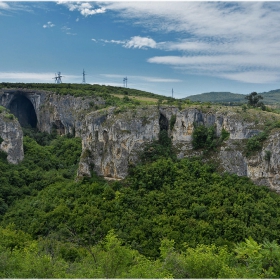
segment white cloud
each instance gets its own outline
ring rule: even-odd
[[[124,47],[129,48],[148,48],[146,47],[152,48],[156,48],[156,43],[153,39],[145,37],[135,36],[128,41],[124,44]]]
[[[246,82],[258,81],[267,82],[279,80],[280,74],[280,67],[278,63],[280,55],[280,20],[279,16],[280,10],[280,2],[226,2],[183,1],[177,2],[166,1],[154,2],[133,1],[118,2],[113,1],[102,4],[105,9],[115,11],[122,18],[137,25],[143,26],[150,31],[177,34],[178,40],[166,42],[159,42],[147,37],[133,37],[125,43],[124,47],[137,48],[156,48],[166,51],[177,51],[182,54],[175,56],[165,56],[151,57],[148,62],[166,65],[192,73],[221,77]]]
[[[37,81],[47,81],[51,82],[54,75],[53,73],[41,73],[23,72],[0,72],[0,79],[3,80],[9,80],[24,81],[28,80]]]
[[[222,77],[233,80],[249,83],[255,83],[259,84],[264,83],[271,83],[279,81],[279,73],[271,71],[247,71],[249,72],[233,73],[225,74],[221,74],[221,78]]]
[[[93,2],[73,2],[63,1],[59,1],[58,4],[62,4],[67,6],[70,11],[79,11],[81,15],[82,15],[86,17],[92,15],[103,13],[107,12],[105,11],[107,10],[103,7],[94,8],[91,3]]]
[[[50,82],[50,83],[54,82],[54,78],[55,74],[50,72],[46,73],[25,72],[0,72],[0,80],[4,81],[27,82]],[[62,80],[68,81],[72,81],[76,79],[81,79],[81,76],[69,75],[67,75],[63,74],[63,76]]]
[[[157,47],[157,43],[152,39],[147,37],[133,36],[135,37],[132,37],[128,40],[110,40],[100,39],[99,41],[103,42],[104,43],[121,44],[123,47],[128,48],[135,48],[144,49],[151,48],[155,48]],[[95,41],[97,40],[93,39],[91,39]]]
[[[100,39],[101,42],[106,43],[121,44],[125,44],[126,41],[116,40],[110,40]],[[91,39],[95,41],[97,40],[93,39]]]
[[[51,28],[55,26],[50,20],[48,23],[43,25],[43,28]]]
[[[133,75],[132,75],[127,77],[129,80],[133,79],[133,80],[150,82],[155,83],[165,83],[163,82],[169,83],[173,83],[182,82],[182,80],[178,79],[174,79],[158,77],[145,76]],[[101,76],[103,76],[107,78],[122,79],[127,75],[111,74],[101,74]]]
[[[0,2],[0,9],[6,10],[10,9],[10,7],[7,3],[3,2]]]

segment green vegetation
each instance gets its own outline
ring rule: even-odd
[[[248,101],[248,106],[251,106],[255,108],[258,107],[260,107],[265,110],[265,106],[264,106],[263,102],[259,101],[263,99],[263,96],[258,94],[256,93],[258,92],[252,92],[252,93],[246,96],[245,99],[249,100]]]
[[[8,164],[6,158],[6,156],[2,151],[0,159],[0,213],[4,214],[7,209],[11,205],[17,200],[30,195],[34,195],[47,186],[54,182],[58,183],[67,179],[72,181],[75,177],[78,162],[81,151],[81,140],[78,138],[68,138],[67,136],[59,137],[53,135],[53,139],[49,145],[43,146],[39,144],[33,139],[25,135],[23,144],[24,146],[25,157],[22,163],[18,165]],[[38,132],[34,132],[33,135],[37,133],[40,137],[37,136],[41,143],[45,145],[49,140],[50,135]]]
[[[161,158],[170,158],[175,159],[176,157],[174,149],[172,145],[171,139],[168,137],[168,133],[166,130],[162,130],[159,134],[159,139],[155,140],[151,143],[146,145],[140,157],[142,163],[149,163]]]
[[[262,143],[267,139],[268,135],[269,134],[265,131],[266,132],[262,132],[254,136],[249,139],[248,140],[246,144],[246,156],[250,156],[253,152],[258,151],[262,149]]]
[[[170,130],[173,130],[174,126],[176,122],[176,115],[172,115],[170,121]]]
[[[81,151],[81,139],[52,135],[52,139],[44,139],[44,134],[39,137],[39,132],[28,131],[28,135],[33,135],[41,144],[29,136],[24,137],[25,160],[17,166],[8,164],[5,159],[1,157],[1,207],[0,248],[2,277],[75,278],[89,277],[94,278],[142,278],[166,278],[170,277],[183,278],[200,278],[279,277],[279,258],[280,196],[263,187],[255,186],[248,178],[225,174],[221,175],[217,173],[212,165],[204,164],[197,158],[177,160],[173,155],[171,142],[165,130],[161,130],[160,139],[150,144],[144,152],[142,164],[131,168],[129,176],[124,181],[108,182],[96,176],[78,181],[74,180]],[[152,156],[148,152],[152,146],[157,150]],[[228,132],[223,132],[224,138]]]
[[[203,149],[207,151],[214,149],[218,146],[225,140],[229,137],[230,133],[228,132],[224,129],[222,129],[220,138],[219,136],[218,138],[216,134],[216,130],[215,126],[211,126],[207,127],[203,125],[194,125],[194,129],[192,135],[192,145],[194,149]]]
[[[204,102],[204,103],[208,102],[222,104],[227,106],[231,106],[240,105],[247,103],[246,99],[246,95],[234,93],[226,92],[211,92],[207,93],[199,94],[196,95],[188,96],[187,99],[193,102]],[[280,89],[276,89],[278,90],[271,90],[273,91],[259,93],[258,95],[260,95],[264,98],[263,101],[264,104],[279,108],[280,100]]]
[[[204,102],[219,103],[225,105],[239,105],[246,102],[244,101],[245,95],[227,92],[210,92],[208,93],[204,93],[196,95],[189,96],[186,98],[193,102],[197,101]]]
[[[276,128],[280,128],[280,121],[267,121],[265,125],[265,127],[264,131],[257,134],[247,140],[246,146],[245,148],[246,156],[248,156],[252,155],[255,151],[259,151],[262,149],[263,143],[268,137],[270,132],[274,129]],[[270,151],[270,156],[266,155],[265,159],[268,160],[268,156],[270,160],[271,153]]]
[[[78,97],[94,97],[105,101],[105,105],[95,105],[98,107],[95,109],[100,109],[109,106],[127,106],[131,107],[143,104],[148,105],[156,105],[159,100],[168,104],[176,104],[177,101],[173,98],[155,94],[139,90],[121,87],[117,87],[101,85],[79,84],[69,84],[33,83],[0,83],[0,88],[15,89],[19,89],[23,88],[26,89],[41,90],[53,92],[60,95],[72,95]],[[94,106],[92,102],[90,102],[90,107]]]
[[[167,129],[173,130],[176,120],[175,114],[168,122],[163,121],[158,139],[145,146],[138,165],[130,167],[129,174],[124,181],[106,181],[94,174],[91,178],[76,179],[77,168],[80,157],[89,155],[90,151],[86,150],[82,156],[81,140],[70,135],[59,136],[53,131],[50,135],[33,129],[24,129],[24,145],[25,159],[18,165],[7,164],[5,153],[0,152],[0,277],[5,278],[280,278],[280,196],[266,187],[254,185],[250,179],[225,173],[220,175],[213,165],[204,163],[200,158],[186,158],[177,160]],[[168,100],[142,92],[124,88],[117,88],[93,85],[46,85],[45,91],[55,86],[54,90],[60,94],[74,93],[78,96],[89,96],[102,97],[108,104],[120,106],[115,113],[121,112],[142,102],[133,97],[157,98],[159,107],[166,102],[182,106],[187,104],[172,99]],[[193,145],[195,149],[213,150],[229,137],[229,132],[223,129],[217,138],[215,126],[206,127],[201,125],[195,127],[193,133]],[[280,122],[275,119],[268,121],[259,120],[265,131],[247,140],[246,149],[248,155],[261,148],[271,131],[280,127]],[[241,113],[250,115],[249,111],[264,114],[260,109],[250,109],[245,108]],[[271,157],[271,151],[266,150],[263,158],[269,162]],[[143,125],[150,119],[142,117]],[[36,84],[30,84],[30,88],[36,88]]]

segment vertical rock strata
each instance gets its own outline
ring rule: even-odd
[[[210,110],[204,111],[192,107],[182,110],[172,106],[163,106],[159,108],[155,106],[139,107],[132,109],[122,110],[118,108],[110,108],[99,110],[94,110],[95,107],[105,103],[101,98],[93,97],[76,97],[69,95],[58,95],[50,92],[19,89],[1,89],[0,94],[0,105],[18,112],[20,118],[26,116],[27,120],[20,120],[22,124],[34,120],[23,112],[19,100],[26,98],[32,103],[36,117],[36,125],[39,130],[49,132],[54,128],[61,135],[69,133],[82,138],[82,152],[78,172],[78,177],[85,176],[90,176],[92,171],[102,176],[118,179],[126,178],[129,166],[137,162],[144,145],[158,138],[159,131],[163,129],[167,130],[177,151],[178,158],[199,155],[203,152],[192,150],[192,135],[195,125],[215,126],[217,136],[221,136],[222,128],[229,132],[229,139],[223,142],[216,152],[211,153],[211,159],[220,164],[220,169],[227,172],[234,173],[240,176],[249,176],[255,183],[265,185],[280,192],[280,129],[274,129],[268,138],[263,144],[262,150],[247,157],[244,151],[246,140],[263,131],[264,123],[260,126],[256,125],[259,121],[258,119],[250,120],[241,117],[239,113],[222,111],[211,112]],[[17,163],[23,158],[22,141],[22,131],[17,121],[6,118],[1,114],[0,119],[0,130],[1,150],[8,152],[8,160],[13,163]],[[278,116],[271,116],[276,120]]]
[[[9,163],[16,164],[20,162],[23,158],[24,157],[23,148],[23,135],[21,127],[18,121],[10,114],[5,111],[5,112],[0,113],[0,150],[4,151],[7,155],[7,159]]]

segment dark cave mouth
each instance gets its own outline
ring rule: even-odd
[[[23,95],[17,95],[12,101],[9,106],[9,108],[10,112],[16,116],[21,126],[25,128],[36,128],[37,126],[37,116],[34,107],[32,103],[28,98]]]

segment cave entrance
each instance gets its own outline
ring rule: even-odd
[[[168,120],[164,115],[160,113],[159,123],[160,129],[160,131],[166,130],[167,132],[168,130],[169,125]]]
[[[26,97],[22,95],[17,95],[10,104],[9,107],[10,112],[16,116],[21,126],[26,128],[30,127],[35,128],[37,127],[37,118],[35,110],[33,105],[30,100]]]

